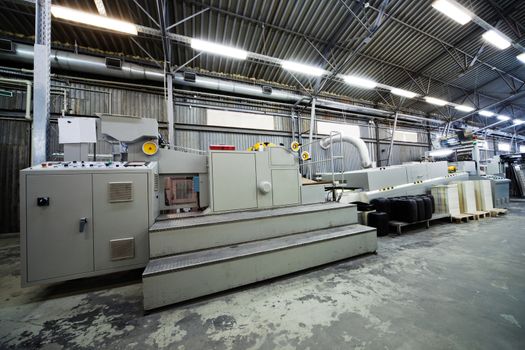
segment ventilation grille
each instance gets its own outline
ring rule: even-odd
[[[15,50],[14,49],[13,44],[11,40],[0,39],[0,51],[14,53]]]
[[[110,182],[109,185],[109,202],[113,203],[114,202],[126,202],[133,201],[132,188],[132,182]]]
[[[196,74],[192,72],[184,72],[184,80],[188,82],[196,82]]]
[[[120,59],[107,57],[105,59],[106,67],[108,68],[120,70],[122,69],[122,62]]]
[[[110,252],[112,261],[119,260],[130,259],[134,258],[135,254],[134,249],[134,238],[125,238],[121,239],[110,240]]]
[[[154,192],[158,192],[159,188],[159,176],[160,175],[156,174],[154,176]]]

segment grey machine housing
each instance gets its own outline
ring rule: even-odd
[[[130,142],[128,162],[91,162],[87,161],[47,162],[22,170],[20,174],[22,286],[55,282],[144,267],[149,262],[149,229],[163,211],[185,208],[199,209],[210,215],[227,212],[302,205],[302,187],[297,156],[282,147],[267,148],[260,152],[244,151],[216,151],[202,152],[159,149],[156,154],[149,156],[137,151],[145,140],[155,139],[156,121],[131,120],[136,127],[131,136],[126,118],[102,118],[102,132],[114,140]],[[324,193],[320,191],[317,200],[309,198],[309,203],[324,201]],[[168,192],[177,198],[174,205],[165,199]],[[166,188],[167,178],[178,187]]]

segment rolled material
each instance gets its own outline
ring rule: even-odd
[[[434,198],[435,208],[435,213],[457,215],[461,214],[460,207],[459,199],[458,188],[457,184],[449,184],[447,185],[440,185],[432,187],[431,192]]]
[[[495,208],[493,206],[492,191],[491,184],[490,180],[476,180],[475,183],[475,190],[476,204],[477,210],[484,211],[488,211]]]

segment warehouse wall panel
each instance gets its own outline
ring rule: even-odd
[[[24,120],[12,120],[0,119],[0,233],[19,232],[19,171],[24,168],[30,166],[30,123]]]

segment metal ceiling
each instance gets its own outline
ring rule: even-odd
[[[483,107],[525,90],[525,64],[521,64],[515,57],[520,52],[514,48],[500,51],[483,44],[481,37],[483,30],[473,22],[462,26],[449,19],[431,7],[432,0],[364,1],[340,0],[214,0],[204,1],[178,0],[167,2],[167,24],[176,23],[204,9],[208,10],[173,28],[170,32],[190,37],[195,37],[237,47],[260,54],[321,66],[330,71],[339,70],[343,73],[362,75],[382,83],[445,99],[450,101]],[[53,21],[53,40],[57,46],[75,48],[96,53],[111,52],[118,55],[140,59],[147,58],[146,50],[155,60],[164,60],[161,38],[139,35],[134,43],[128,36]],[[185,67],[245,80],[263,81],[301,88],[293,76],[279,67],[266,62],[238,61],[203,53]],[[519,43],[525,44],[525,0],[460,0],[460,3]],[[0,34],[27,41],[34,33],[34,7],[25,1],[2,1],[0,3]],[[159,14],[156,0],[104,0],[107,15],[157,29]],[[387,93],[353,88],[339,81],[328,81],[322,92],[352,99],[369,101],[383,107],[402,102]],[[419,101],[405,100],[402,106],[427,113],[440,113],[444,119],[459,119],[465,114],[446,108],[438,108]],[[525,119],[525,96],[498,105],[494,111]],[[173,42],[172,65],[182,65],[197,54],[185,44]],[[94,1],[62,0],[53,3],[94,12],[98,11]],[[297,79],[308,88],[316,86],[317,81],[296,75]],[[483,124],[491,122],[472,115],[469,120]]]

